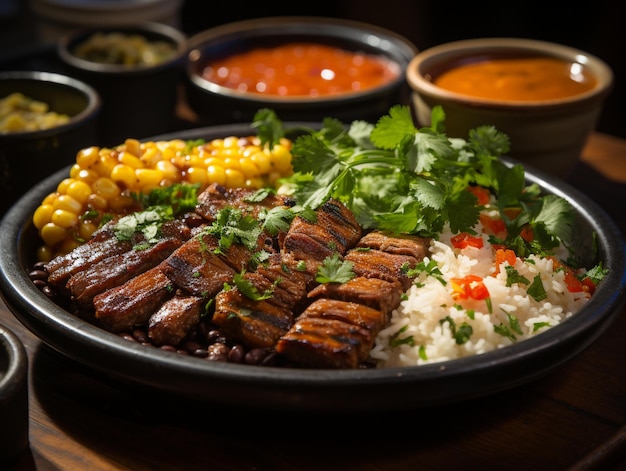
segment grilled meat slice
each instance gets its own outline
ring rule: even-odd
[[[219,247],[219,238],[210,234],[200,232],[195,237],[184,244],[171,255],[165,262],[163,271],[178,288],[182,288],[191,294],[205,298],[213,297],[223,288],[224,284],[232,281],[234,274],[249,268],[255,252],[263,250],[273,250],[266,243],[266,237],[263,233],[258,239],[256,248],[252,250],[239,243],[233,243],[226,249]]]
[[[47,263],[45,268],[49,275],[47,283],[61,293],[70,295],[66,288],[66,284],[70,277],[75,274],[108,257],[122,253],[132,249],[133,241],[121,241],[117,239],[114,233],[114,221],[110,221],[94,233],[91,239],[85,243],[77,247],[70,252],[64,255],[56,257]]]
[[[412,278],[407,275],[407,270],[416,266],[418,261],[415,257],[407,255],[393,254],[377,250],[350,250],[343,259],[352,263],[354,273],[358,276],[370,278],[377,278],[392,282],[396,280],[400,282],[404,291],[408,289],[412,282]]]
[[[310,221],[300,216],[295,217],[283,241],[283,250],[292,253],[297,259],[313,259],[321,261],[336,252],[342,255],[356,244],[360,238],[362,230],[352,212],[340,202],[330,199],[316,210],[317,221]]]
[[[164,260],[176,249],[182,245],[180,240],[171,238],[162,240],[147,248],[138,250],[133,249],[123,253],[106,258],[71,277],[67,283],[67,287],[70,291],[73,300],[81,307],[88,310],[92,309],[92,301],[95,296],[107,290],[120,285],[137,275],[157,265]]]
[[[95,232],[90,240],[65,255],[56,257],[45,265],[46,270],[49,274],[48,284],[60,293],[70,296],[70,292],[66,285],[68,281],[73,275],[90,269],[91,266],[107,258],[130,251],[134,246],[145,241],[145,237],[139,232],[135,234],[131,240],[119,240],[115,233],[116,219],[108,222]],[[166,221],[162,226],[160,231],[163,238],[186,240],[190,237],[191,232],[189,227],[181,220]]]
[[[204,306],[204,299],[194,296],[175,296],[164,302],[161,306],[150,318],[148,324],[148,337],[157,345],[171,345],[175,346],[182,342],[199,323]]]
[[[133,326],[145,324],[153,313],[168,299],[174,295],[175,291],[169,278],[164,275],[160,268],[163,263],[140,274],[121,285],[103,292],[95,297],[93,301],[95,310],[95,321],[104,328],[112,332],[129,331]]]
[[[218,293],[215,297],[215,311],[212,319],[213,323],[220,327],[224,334],[250,348],[265,347],[273,347],[281,336],[285,334],[293,323],[293,315],[290,309],[279,307],[265,300],[256,301],[249,298],[236,288],[232,288]]]
[[[318,368],[356,368],[367,359],[377,334],[387,321],[387,315],[381,311],[358,303],[331,299],[317,299],[307,307],[296,320],[292,328],[278,340],[275,350],[293,362],[302,366]]]
[[[260,202],[253,201],[249,199],[257,190],[241,188],[227,188],[218,184],[212,184],[205,189],[197,198],[196,212],[209,221],[214,221],[219,211],[227,207],[235,208],[240,210],[245,214],[249,214],[256,217],[262,209],[270,209],[276,206],[293,206],[294,202],[290,198],[273,194],[269,194]]]
[[[276,253],[272,255],[267,262],[260,266],[253,272],[247,272],[243,274],[243,278],[252,284],[259,293],[271,292],[271,296],[266,301],[278,307],[297,311],[301,310],[300,305],[306,301],[308,289],[316,284],[315,275],[319,262],[308,262],[295,260],[291,254]]]
[[[411,235],[398,235],[383,231],[371,231],[363,236],[355,246],[361,248],[367,247],[389,253],[403,255],[409,255],[420,261],[424,258],[428,251],[430,243],[430,239]]]
[[[308,298],[326,298],[352,302],[362,304],[381,311],[385,314],[387,320],[385,324],[390,318],[392,310],[399,306],[404,289],[399,281],[388,281],[378,278],[356,277],[345,283],[328,283],[320,284],[308,293]]]

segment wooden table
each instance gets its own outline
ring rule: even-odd
[[[273,414],[220,407],[189,405],[177,401],[147,400],[132,389],[88,369],[49,348],[20,324],[0,301],[0,321],[13,330],[25,344],[30,362],[30,447],[11,471],[104,470],[247,470],[251,471],[278,470],[485,470],[496,469],[519,470],[626,470],[626,429],[625,424],[626,388],[626,309],[596,342],[575,358],[539,380],[488,397],[430,409],[368,416]],[[626,141],[597,133],[590,138],[581,163],[569,180],[602,204],[626,233]]]

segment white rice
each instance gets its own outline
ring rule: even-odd
[[[514,266],[517,272],[531,282],[539,274],[547,295],[545,299],[537,301],[527,293],[528,284],[516,283],[506,287],[507,275],[504,262],[496,276],[495,254],[487,235],[483,235],[483,248],[454,249],[450,241],[452,235],[447,229],[437,241],[431,243],[430,256],[423,260],[426,265],[432,260],[436,262],[446,286],[434,276],[421,272],[407,293],[407,297],[393,313],[390,324],[380,332],[370,355],[379,367],[414,366],[460,358],[483,353],[522,341],[539,334],[556,325],[579,310],[587,300],[585,292],[571,293],[566,289],[563,270],[553,271],[552,259],[529,256],[526,262],[518,257]],[[479,275],[488,289],[491,308],[486,300],[464,299],[454,299],[450,279],[454,277],[461,278],[470,274]],[[441,321],[450,317],[457,331],[464,323],[471,326],[472,333],[467,342],[458,344],[452,334],[452,328],[448,321]],[[521,334],[512,329],[509,315],[517,320]],[[498,332],[503,326],[507,328],[512,337]],[[475,229],[480,234],[483,228],[478,224]]]

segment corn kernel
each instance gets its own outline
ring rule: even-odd
[[[41,245],[37,250],[37,260],[44,262],[48,262],[52,260],[53,259],[55,255],[54,251],[50,247],[46,245]]]
[[[99,225],[90,220],[82,220],[79,225],[77,233],[79,238],[85,241],[89,240]]]
[[[210,165],[207,169],[207,181],[221,185],[225,185],[227,180],[225,170],[222,166],[218,165]]]
[[[50,222],[54,208],[51,204],[41,204],[35,211],[33,217],[33,223],[35,227],[39,230],[46,224]]]
[[[190,167],[186,173],[185,181],[192,184],[200,184],[203,188],[209,180],[208,173],[207,169],[200,167]]]
[[[100,178],[100,175],[96,172],[92,170],[81,169],[75,176],[74,178],[82,181],[91,185],[92,184],[99,178]]]
[[[62,209],[57,209],[52,212],[51,221],[54,225],[62,228],[67,229],[71,228],[77,225],[79,220],[78,215],[72,212]]]
[[[66,194],[67,192],[68,187],[76,180],[72,178],[64,178],[57,186],[56,191],[60,194]]]
[[[135,174],[137,178],[137,185],[138,189],[143,191],[146,187],[150,187],[154,188],[159,186],[160,183],[164,176],[163,172],[157,169],[136,169]]]
[[[58,244],[63,241],[66,237],[68,233],[66,229],[51,222],[46,224],[41,228],[40,235],[46,245],[52,247]]]
[[[55,202],[53,206],[54,210],[62,210],[67,211],[76,215],[80,214],[82,208],[82,204],[77,201],[69,195],[60,195]]]
[[[258,167],[251,159],[242,157],[239,161],[239,168],[243,175],[248,179],[259,177],[261,173]]]
[[[127,151],[125,151],[120,153],[118,157],[118,161],[123,164],[130,166],[134,169],[143,168],[145,167],[144,163],[136,156]]]
[[[73,180],[69,185],[66,190],[66,194],[71,197],[82,205],[85,205],[89,196],[92,192],[91,186],[84,182],[79,180]]]
[[[117,184],[109,178],[103,177],[97,179],[92,185],[93,191],[97,194],[108,200],[109,200],[119,195],[121,191]]]
[[[81,150],[77,153],[76,160],[76,164],[82,169],[91,169],[94,164],[99,160],[99,153],[100,149],[96,146],[92,146]]]
[[[281,174],[288,175],[292,173],[292,157],[291,153],[285,146],[281,145],[276,145],[273,150],[273,168]]]
[[[244,187],[245,183],[245,178],[241,171],[230,168],[225,169],[226,179],[226,183],[225,185],[229,188],[233,188]]]
[[[136,201],[132,197],[125,195],[121,194],[116,196],[108,201],[109,209],[114,212],[123,213],[132,208]]]
[[[250,156],[250,160],[258,167],[261,174],[268,174],[271,170],[270,156],[264,152],[260,151]]]
[[[136,139],[133,139],[129,138],[127,139],[126,139],[123,145],[125,148],[126,152],[131,154],[136,157],[140,157],[142,154],[142,147],[140,142]]]
[[[107,200],[102,196],[94,193],[89,196],[87,203],[87,207],[94,210],[104,212],[109,209],[109,204]]]
[[[174,164],[169,161],[162,160],[162,161],[157,162],[156,167],[159,170],[163,173],[163,178],[171,181],[172,182],[180,182],[182,179],[182,175],[180,171]]]
[[[133,189],[137,186],[138,180],[135,171],[135,169],[127,165],[121,164],[117,164],[112,170],[110,176],[111,180],[115,182],[123,188]]]

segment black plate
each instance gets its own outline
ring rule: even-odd
[[[349,411],[398,410],[450,403],[490,394],[526,383],[546,374],[581,353],[605,331],[619,313],[625,299],[626,275],[625,247],[620,230],[606,212],[584,194],[562,181],[537,171],[526,169],[527,181],[537,183],[543,191],[564,197],[575,207],[577,218],[578,249],[592,254],[592,234],[596,233],[600,259],[609,270],[609,276],[601,283],[591,300],[574,316],[542,334],[514,345],[476,356],[422,366],[389,369],[315,370],[262,367],[209,361],[146,347],[130,342],[79,319],[56,305],[35,287],[28,276],[39,239],[30,217],[43,199],[69,173],[69,167],[51,176],[33,188],[5,215],[0,236],[0,288],[7,305],[20,321],[47,344],[71,358],[113,378],[161,393],[170,393],[191,399],[242,407],[309,411]],[[254,134],[249,125],[240,124],[197,129],[157,137],[153,139],[210,139],[232,135]]]

